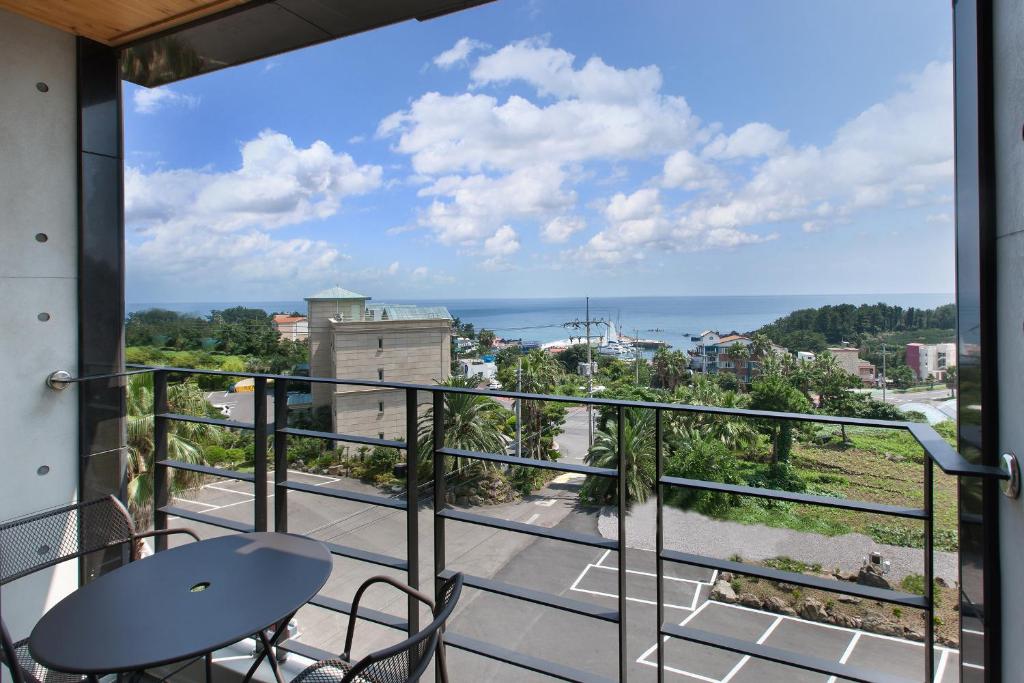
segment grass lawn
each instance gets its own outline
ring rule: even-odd
[[[847,428],[852,445],[842,445],[837,439],[825,445],[798,443],[794,445],[791,463],[796,473],[806,484],[808,493],[897,505],[923,507],[923,452],[910,435],[900,431],[862,428]],[[923,522],[817,506],[763,501],[745,498],[739,506],[728,509],[721,517],[735,521],[831,535],[860,532],[881,543],[911,547],[923,547]],[[955,552],[957,545],[956,478],[944,475],[936,466],[934,470],[935,548]],[[748,477],[765,468],[763,458],[743,461],[744,472]],[[944,436],[951,434],[949,428],[943,428]]]

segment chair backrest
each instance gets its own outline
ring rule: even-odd
[[[93,552],[131,542],[134,536],[134,529],[129,511],[114,496],[61,506],[0,524],[0,586],[38,571]],[[15,683],[36,679],[22,670],[18,663],[12,639],[0,613],[0,664],[6,664],[11,672]]]
[[[62,506],[0,524],[0,586],[45,568],[94,552],[133,541],[134,529],[129,511],[113,495],[89,501]]]
[[[412,637],[391,647],[369,654],[358,662],[342,679],[342,683],[348,683],[358,681],[373,681],[373,683],[405,683],[418,680],[429,664],[432,654],[437,647],[445,624],[455,607],[461,594],[463,582],[463,574],[457,573],[448,578],[441,586],[438,603],[435,607],[435,617],[432,622]]]

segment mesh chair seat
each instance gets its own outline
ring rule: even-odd
[[[40,683],[78,683],[84,679],[82,675],[64,673],[48,669],[37,662],[33,659],[29,650],[27,638],[13,644],[17,663],[24,672]]]
[[[293,683],[339,683],[352,668],[353,664],[340,658],[320,661],[306,668],[294,679]],[[359,676],[355,679],[361,683],[378,683],[363,676]]]

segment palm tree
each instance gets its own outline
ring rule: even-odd
[[[444,392],[444,421],[445,447],[489,453],[504,453],[508,441],[502,430],[503,418],[501,405],[484,395]],[[432,458],[433,410],[432,406],[419,419],[418,440],[421,463],[430,462]],[[473,459],[456,459],[456,469],[496,469],[500,467],[495,463]],[[454,388],[476,388],[476,379],[459,376],[451,376],[439,385]]]
[[[622,427],[624,440],[622,456],[625,460],[627,497],[630,503],[645,501],[653,488],[655,476],[655,451],[654,414],[651,410],[627,409]],[[607,428],[597,432],[594,444],[584,458],[588,465],[612,469],[617,469],[619,464],[618,441],[617,432],[620,426],[614,421],[610,421]],[[617,492],[615,479],[607,477],[588,477],[582,492],[587,498],[602,502],[614,501]]]
[[[126,395],[127,413],[127,493],[129,507],[137,524],[144,528],[150,521],[154,492],[152,459],[154,451],[153,374],[146,373],[129,376]],[[169,425],[167,440],[167,458],[195,464],[204,464],[202,446],[219,442],[221,436],[214,425],[175,421]],[[195,382],[187,381],[168,386],[168,407],[171,412],[203,416],[207,414],[209,406]],[[172,492],[195,486],[198,479],[195,473],[169,468],[168,477]]]
[[[562,418],[553,420],[546,410],[547,402],[535,401],[523,401],[521,412],[522,418],[523,449],[524,456],[539,459],[547,459],[549,451],[548,442],[561,431],[561,423],[564,419],[564,411],[554,411]],[[551,394],[564,378],[564,369],[560,362],[553,356],[540,350],[534,350],[522,358],[522,389],[523,393]]]

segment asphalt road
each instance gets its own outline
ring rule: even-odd
[[[666,567],[666,620],[853,664],[877,667],[921,680],[923,645],[708,601],[707,596],[714,575],[708,570],[674,564]],[[446,522],[447,567],[596,605],[617,610],[617,553],[456,522]],[[468,588],[449,626],[452,632],[614,679],[618,670],[617,625]],[[292,491],[289,495],[289,530],[323,540],[402,558],[405,554],[405,513]],[[672,640],[665,642],[667,680],[751,683],[827,682],[827,676],[813,675],[703,646]],[[627,653],[630,681],[655,681],[656,634],[654,559],[651,551],[631,549],[627,553]],[[516,504],[491,506],[474,512],[546,527],[555,527],[597,535],[598,511],[577,506],[579,479],[569,474]],[[177,502],[190,509],[241,521],[252,521],[253,497],[249,483],[222,480],[180,497]],[[452,681],[541,681],[546,677],[451,648],[449,657]],[[341,651],[347,617],[308,605],[298,615],[300,641],[333,652]],[[407,581],[405,573],[336,557],[335,570],[322,594],[348,601],[364,579],[382,572]],[[401,633],[362,621],[356,632],[356,656],[399,640]],[[419,520],[421,585],[429,589],[432,559],[432,514],[425,506]],[[319,486],[377,493],[376,489],[356,481],[291,472],[289,478]],[[367,594],[366,606],[404,617],[405,599],[382,588]],[[956,681],[957,652],[939,648],[938,657],[942,683]],[[205,537],[227,532],[211,527],[191,524]]]

